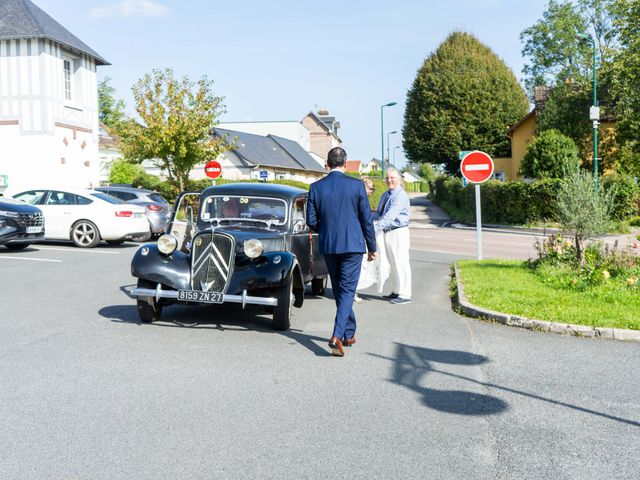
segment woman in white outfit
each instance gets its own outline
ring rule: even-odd
[[[376,240],[378,256],[372,261],[367,261],[367,254],[364,255],[361,270],[360,278],[356,290],[356,292],[369,288],[375,285],[378,294],[382,294],[383,287],[390,274],[390,269],[385,250],[384,236],[384,232],[378,231],[376,234]],[[362,178],[368,196],[371,197],[375,189],[374,183],[368,178]],[[359,302],[363,300],[356,294],[354,301]]]

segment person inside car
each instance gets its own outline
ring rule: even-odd
[[[240,207],[237,199],[232,198],[222,203],[220,210],[220,218],[240,218]]]

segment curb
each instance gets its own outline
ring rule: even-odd
[[[453,267],[455,279],[457,287],[454,299],[455,303],[459,308],[460,312],[467,316],[477,318],[489,320],[505,325],[523,328],[540,332],[568,335],[589,338],[599,338],[613,340],[636,342],[640,343],[640,331],[614,328],[591,327],[587,326],[544,321],[494,311],[475,306],[469,302],[464,293],[464,288],[460,278],[457,262],[454,262]]]

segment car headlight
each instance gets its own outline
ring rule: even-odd
[[[0,215],[3,216],[11,218],[18,218],[20,213],[9,211],[0,210]]]
[[[172,254],[176,249],[178,245],[178,241],[173,235],[169,234],[164,234],[159,237],[157,241],[158,248],[160,252],[166,255]]]
[[[245,241],[244,240],[243,248],[244,246],[244,251],[247,256],[251,258],[256,258],[260,256],[263,252],[264,248],[262,242],[257,239],[250,239]]]

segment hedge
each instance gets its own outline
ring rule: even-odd
[[[537,180],[531,183],[490,181],[481,186],[482,221],[489,224],[521,225],[536,222],[557,221],[556,198],[562,180],[556,179]],[[475,196],[473,184],[463,188],[461,179],[456,177],[440,176],[432,183],[433,187],[431,198],[455,220],[471,223],[475,223]],[[615,220],[626,220],[639,214],[638,203],[640,187],[631,177],[621,175],[605,176],[601,182],[602,188],[615,188],[614,205],[612,216]]]

